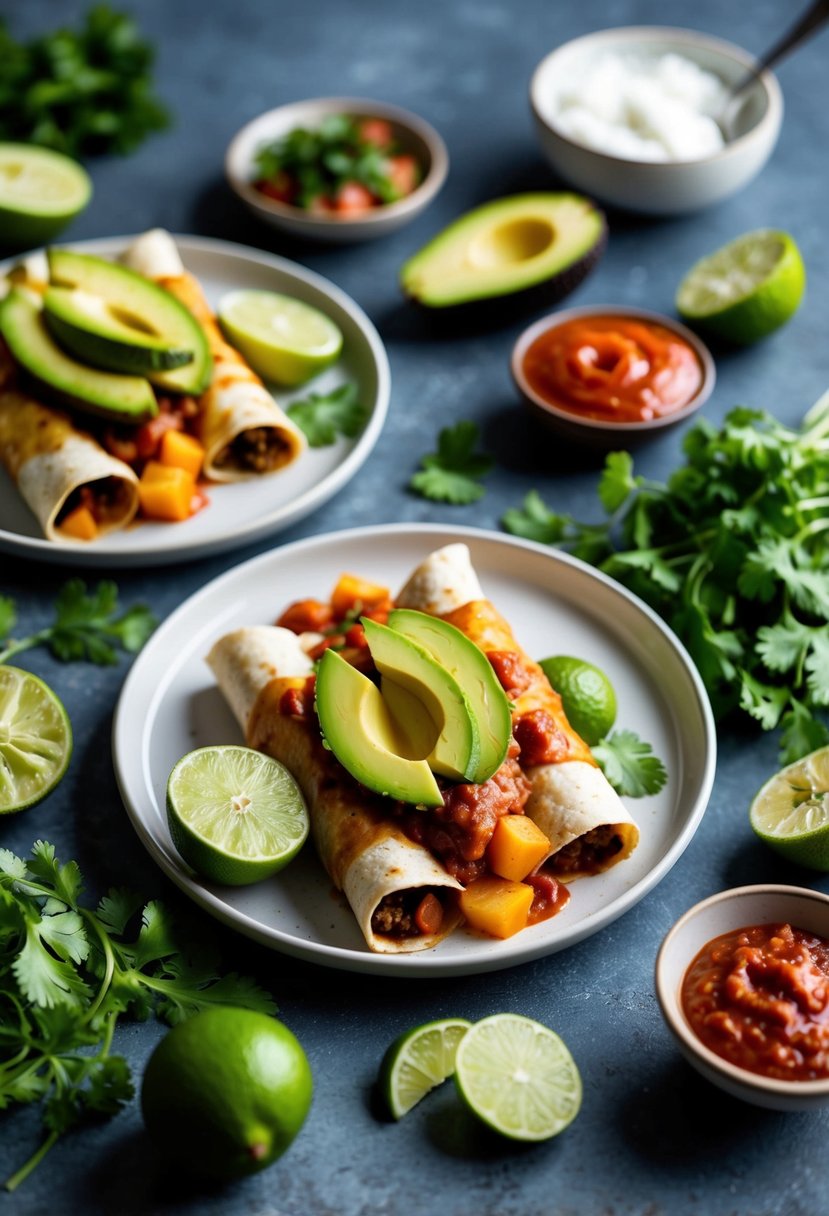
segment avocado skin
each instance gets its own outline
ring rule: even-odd
[[[165,348],[155,348],[99,335],[85,329],[62,316],[50,306],[50,295],[57,289],[49,288],[44,299],[44,320],[53,337],[62,348],[72,356],[93,367],[116,373],[139,375],[181,367],[193,360],[193,352],[187,349]]]
[[[608,228],[606,216],[592,201],[585,199],[599,224],[593,244],[577,259],[533,283],[516,287],[506,278],[497,289],[482,297],[435,303],[429,303],[407,289],[405,279],[406,270],[414,258],[443,234],[438,234],[404,264],[401,273],[401,285],[407,300],[418,306],[421,316],[426,318],[436,327],[463,327],[479,324],[495,327],[556,304],[576,289],[597,266],[607,248]]]
[[[158,415],[158,404],[149,382],[139,377],[118,375],[94,369],[73,360],[56,345],[45,324],[40,307],[22,289],[14,288],[0,305],[0,330],[15,360],[46,396],[84,412],[99,415],[112,421],[137,425]]]

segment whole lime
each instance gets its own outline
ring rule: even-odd
[[[265,1014],[228,1006],[206,1010],[173,1028],[153,1052],[144,1074],[141,1093],[142,1114],[149,1134],[174,1164],[191,1172],[228,1181],[263,1169],[279,1158],[298,1134],[308,1113],[312,1096],[312,1074],[307,1058],[298,1040],[281,1022]]]
[[[595,746],[609,733],[616,719],[617,705],[614,689],[604,672],[589,662],[572,656],[555,656],[540,661],[540,665],[553,687],[560,695],[565,713],[570,724],[589,746]]]

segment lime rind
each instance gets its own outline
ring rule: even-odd
[[[250,290],[239,290],[227,294],[220,300],[218,315],[220,323],[229,341],[241,352],[255,370],[265,379],[290,386],[301,384],[332,364],[342,352],[343,338],[341,330],[327,315],[312,305],[277,292]]]
[[[472,1027],[460,1044],[456,1059],[455,1079],[460,1094],[474,1114],[494,1130],[509,1138],[524,1141],[542,1141],[559,1134],[578,1114],[582,1097],[582,1086],[578,1069],[567,1047],[556,1033],[529,1018],[511,1014],[498,1014],[482,1020]]]
[[[757,836],[789,861],[820,871],[829,871],[829,746],[825,746],[781,770],[766,782],[752,802],[750,810],[750,824]]]
[[[0,666],[0,814],[18,812],[36,804],[55,788],[66,772],[72,754],[72,734],[70,720],[59,698],[42,680],[30,673],[11,666]]]
[[[617,701],[613,686],[603,671],[585,660],[567,655],[560,655],[541,660],[540,665],[555,691],[560,695],[565,713],[570,724],[589,746],[595,746],[608,735],[617,718]]]
[[[466,1018],[439,1019],[419,1026],[399,1036],[386,1052],[380,1070],[380,1085],[390,1111],[395,1119],[400,1119],[433,1089],[454,1073],[457,1047],[471,1024]]]

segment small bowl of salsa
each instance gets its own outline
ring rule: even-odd
[[[558,311],[535,322],[520,335],[512,351],[511,372],[522,397],[538,419],[563,438],[586,445],[604,448],[630,445],[659,430],[687,419],[710,396],[716,376],[713,358],[704,343],[685,326],[661,314],[627,306],[589,306]]]
[[[781,1110],[810,1110],[829,1103],[829,895],[793,886],[764,884],[728,890],[702,901],[685,913],[666,936],[657,957],[655,979],[657,996],[664,1018],[685,1058],[708,1080],[731,1095],[760,1106]]]

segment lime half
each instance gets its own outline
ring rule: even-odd
[[[798,308],[805,288],[806,277],[804,265],[798,248],[791,236],[781,231],[765,229],[745,234],[697,263],[680,283],[676,299],[677,310],[684,319],[726,340],[747,345],[765,337],[787,321]]]
[[[765,784],[753,800],[750,811],[751,825],[758,837],[788,860],[816,870],[829,871],[829,746],[825,746],[782,769]]]
[[[471,1110],[491,1128],[509,1138],[524,1141],[541,1141],[555,1136],[568,1126],[580,1109],[582,1090],[580,1075],[571,1054],[559,1036],[544,1025],[519,1015],[505,1013],[490,1016],[473,1025],[461,1041],[457,1050],[455,1078],[460,1094]]]
[[[393,1118],[399,1119],[415,1106],[426,1094],[454,1073],[457,1047],[471,1025],[469,1021],[459,1018],[448,1018],[423,1024],[401,1035],[388,1049],[381,1064],[378,1082],[385,1101]]]
[[[26,144],[0,143],[0,245],[10,248],[25,248],[45,243],[53,239],[59,231],[87,206],[93,193],[90,178],[81,165],[61,153]]]
[[[617,704],[614,690],[606,675],[597,667],[584,660],[570,656],[555,656],[540,661],[540,665],[554,689],[558,692],[568,721],[589,746],[595,746],[609,733],[616,720]]]
[[[342,349],[343,339],[340,329],[321,311],[303,302],[281,294],[267,291],[239,290],[225,295],[220,302],[218,315],[223,329],[228,339],[248,361],[253,369],[265,379],[288,386],[299,385],[322,371],[338,358]]]
[[[244,885],[265,879],[283,868],[298,852],[308,835],[309,821],[305,801],[295,779],[281,763],[252,749],[230,745],[200,748],[184,756],[173,769],[167,785],[167,818],[174,844],[186,862],[209,880],[225,885]]]
[[[67,768],[72,752],[72,734],[69,718],[61,702],[53,691],[38,677],[12,666],[0,666],[0,814],[20,811],[40,801],[59,783]]]

